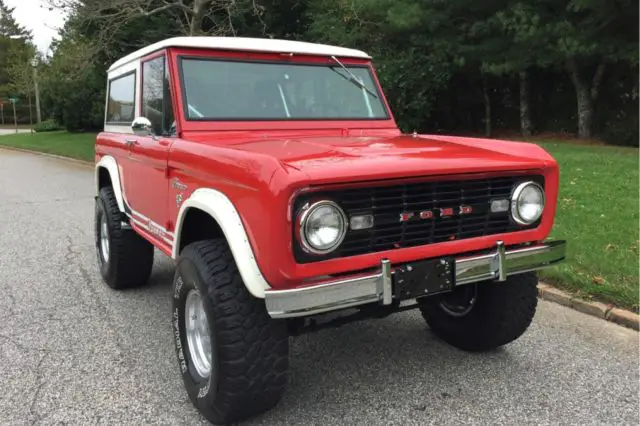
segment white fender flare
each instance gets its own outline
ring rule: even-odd
[[[221,192],[207,188],[200,188],[193,192],[191,196],[182,204],[177,218],[175,236],[172,252],[172,259],[178,259],[182,227],[186,212],[191,208],[199,209],[207,213],[218,223],[224,234],[244,283],[249,292],[257,298],[264,298],[266,289],[271,288],[263,276],[258,266],[246,232],[240,217],[233,203]]]
[[[114,157],[110,156],[103,156],[100,161],[96,164],[95,173],[95,179],[96,195],[99,191],[99,173],[101,168],[106,169],[109,173],[118,206],[121,212],[125,212],[123,195],[118,165]]]

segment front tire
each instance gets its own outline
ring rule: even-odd
[[[113,289],[122,289],[142,286],[148,281],[153,265],[154,250],[152,244],[147,241],[130,228],[123,227],[124,214],[120,211],[112,187],[104,187],[100,190],[96,201],[95,218],[95,241],[97,258],[101,275],[106,284]]]
[[[263,301],[252,296],[245,287],[226,241],[222,240],[207,240],[189,244],[182,252],[178,261],[173,288],[173,327],[177,357],[186,390],[194,406],[210,421],[217,424],[225,424],[243,420],[270,409],[279,402],[286,386],[288,365],[288,336],[284,322],[271,319],[268,315]]]
[[[446,295],[429,297],[418,299],[422,314],[431,329],[439,338],[456,347],[468,351],[477,352],[491,350],[511,342],[520,337],[530,325],[535,314],[537,303],[537,285],[538,281],[536,272],[510,276],[505,282],[487,282],[465,285]]]

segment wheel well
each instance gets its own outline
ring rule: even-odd
[[[178,252],[179,253],[189,244],[198,241],[219,238],[224,238],[224,234],[216,220],[207,213],[201,210],[195,208],[191,208],[186,211],[181,230]]]
[[[106,167],[100,167],[98,171],[98,190],[99,190],[105,187],[113,186],[110,174]]]

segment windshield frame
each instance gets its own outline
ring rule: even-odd
[[[330,57],[317,56],[265,54],[259,55],[245,53],[241,56],[232,54],[237,52],[177,52],[174,57],[179,89],[180,118],[187,125],[201,123],[269,123],[278,124],[277,128],[290,127],[301,128],[304,123],[323,123],[323,127],[353,127],[350,123],[362,123],[357,127],[395,127],[395,122],[371,61],[354,58],[339,58],[347,68],[356,68],[367,69],[372,85],[371,89],[379,99],[373,99],[381,104],[383,115],[376,117],[332,117],[272,118],[267,117],[255,118],[241,118],[190,117],[188,113],[187,95],[183,70],[183,60],[190,60],[225,62],[236,62],[256,64],[269,64],[298,66],[313,66],[331,68],[337,73],[344,73],[340,66]],[[345,74],[343,77],[348,78]]]

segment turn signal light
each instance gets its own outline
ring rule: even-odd
[[[362,230],[372,228],[374,224],[374,219],[373,215],[369,214],[367,215],[362,215],[352,216],[350,219],[350,228],[353,230]]]
[[[509,207],[509,200],[505,199],[500,199],[502,200],[492,200],[491,203],[491,211],[492,213],[496,213],[508,211]]]

